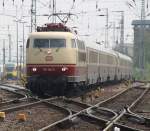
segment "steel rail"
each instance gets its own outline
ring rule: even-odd
[[[70,115],[68,118],[65,118],[61,120],[57,121],[56,122],[51,124],[47,126],[42,128],[43,129],[37,130],[40,131],[44,131],[49,128],[55,126],[55,125],[63,122],[67,120],[70,120],[80,114],[85,112],[86,110],[87,109],[80,111],[75,114]]]
[[[126,110],[123,110],[121,114],[112,121],[109,123],[109,125],[102,131],[107,131],[111,128],[113,127],[114,123],[116,123],[126,112]]]
[[[51,125],[53,125],[60,122],[71,118],[72,116],[72,115],[71,111],[62,107],[57,106],[47,102],[45,100],[41,100],[36,102],[20,105],[21,106],[16,106],[9,108],[0,110],[2,112],[12,112],[16,110],[22,109],[23,108],[28,107],[39,104],[44,103],[48,105],[48,107],[51,107],[55,109],[59,109],[57,110],[60,111],[64,113],[64,114],[68,114],[65,118],[61,118],[63,119],[52,123]],[[39,130],[41,130],[40,128]]]
[[[100,119],[94,118],[86,114],[81,114],[82,110],[81,112],[79,112],[75,114],[74,114],[68,118],[64,118],[64,119],[56,122],[47,126],[42,128],[43,129],[37,130],[40,131],[44,131],[55,126],[64,122],[66,121],[70,122],[68,121],[74,121],[74,119],[75,119],[81,116],[81,115],[85,117],[87,117],[93,119],[98,122],[102,122],[100,123],[104,122],[103,123],[107,123],[108,121]],[[107,124],[103,125],[105,126]]]
[[[13,94],[15,94],[22,97],[23,98],[20,98],[12,100],[6,101],[6,102],[10,102],[16,100],[27,98],[27,96],[23,94],[16,92],[12,90],[8,90],[5,88],[1,88],[1,87],[0,85],[0,89],[4,90]],[[4,103],[5,103],[5,102],[1,102]]]
[[[131,112],[132,108],[133,108],[140,102],[148,91],[150,91],[150,87],[148,87],[136,101],[128,108],[128,111],[129,113],[138,117],[142,117],[145,118],[145,117],[139,114],[137,114],[132,111]]]
[[[65,118],[56,122],[49,125],[45,127],[44,127],[38,131],[45,131],[45,130],[50,128],[65,121],[68,120],[70,120],[76,117],[81,114],[83,115],[87,115],[85,114],[89,115],[87,114],[87,110],[91,108],[92,107],[88,107],[88,108],[82,110],[77,112],[77,113],[71,115],[67,118]],[[103,119],[99,118],[94,118],[98,120],[102,120],[103,122]],[[58,98],[53,98],[55,99],[50,99],[52,100],[56,99]],[[49,100],[49,99],[45,99],[48,100]],[[96,106],[91,106],[94,107]],[[104,121],[106,121],[105,119]],[[45,101],[45,100],[44,99],[44,101]],[[91,116],[90,115],[90,117],[91,117]],[[108,121],[107,120],[107,122],[108,122]]]
[[[36,101],[36,102],[40,100],[39,99],[33,98],[21,98],[23,99],[14,100],[7,102],[0,103],[0,110],[3,110],[14,107],[18,107],[15,105],[17,105],[21,106],[18,104],[20,104],[24,105],[21,103],[27,102],[27,104],[32,103]],[[11,107],[8,106],[11,105]]]
[[[90,110],[95,107],[99,107],[100,105],[109,101],[121,95],[126,92],[133,87],[129,87],[131,88],[128,88],[117,94],[109,98],[98,103],[88,108],[88,110]]]
[[[118,115],[117,113],[110,109],[109,109],[102,107],[95,107],[94,109],[93,107],[91,111],[91,109],[87,109],[87,114],[92,117],[99,119],[99,118],[103,120],[107,120],[110,121],[116,118]],[[95,111],[101,114],[105,117],[106,116],[107,117],[106,113],[107,115],[108,112],[108,118],[110,114],[113,116],[108,119],[96,116],[97,115],[93,115],[93,111],[94,111],[97,110]],[[103,113],[104,111],[105,113]],[[99,112],[100,111],[102,112]]]
[[[122,129],[121,130],[123,129],[123,131],[142,131],[131,127],[125,126],[127,125],[122,125],[118,123],[116,124],[115,122],[112,127],[104,131],[108,131],[116,129],[115,128],[115,127],[120,128],[118,130]],[[114,129],[111,128],[113,128],[114,126]]]
[[[104,131],[108,131],[111,127],[112,128],[115,123],[122,117],[127,113],[131,113],[131,116],[132,114],[134,118],[135,117],[139,119],[145,119],[143,118],[142,118],[139,116],[135,114],[133,114],[130,110],[130,108],[134,106],[144,95],[148,90],[150,88],[145,89],[145,91],[132,103],[127,109],[123,109],[125,110],[117,117],[115,118],[117,119],[115,119],[109,123],[109,124],[104,130]],[[130,129],[130,127],[126,126],[126,128]],[[133,128],[132,128],[133,130],[135,129]],[[121,125],[121,124],[120,123],[120,125]]]
[[[139,117],[141,116],[138,116],[131,114],[126,113],[113,124],[115,125],[121,125],[127,128],[127,129],[131,129],[134,130],[132,129],[137,130],[135,129],[140,130],[148,130],[146,131],[150,130],[150,125],[149,127],[150,119]],[[120,119],[123,119],[121,122]],[[141,126],[143,127],[140,127]]]
[[[108,117],[111,113],[112,117],[109,119],[113,119],[118,116],[117,113],[116,113],[112,110],[101,107],[96,107],[98,112],[100,113],[101,111],[102,116],[100,117],[98,117],[94,115],[92,115],[91,110],[86,110],[86,114],[87,114],[92,117],[95,118],[103,120],[109,120],[107,119],[103,119],[103,117]],[[53,99],[54,101],[57,100],[59,101],[60,100],[64,100],[65,103],[66,101],[70,103],[71,101],[71,104],[75,104],[76,105],[77,103],[77,106],[81,106],[82,109],[84,105],[85,107],[85,108],[81,110],[76,111],[76,108],[74,111],[72,108],[68,107],[67,103],[66,105],[65,109],[66,108],[73,112],[74,113],[76,113],[83,110],[87,109],[92,106],[93,105],[91,105],[84,103],[79,102],[71,100],[72,99],[67,99],[63,97],[62,99],[61,98],[51,99],[52,100],[47,99],[46,101],[50,102],[52,104],[54,104],[58,106],[62,106],[58,104],[58,105],[54,103],[53,103]]]
[[[119,113],[124,107],[129,106],[139,97],[144,90],[143,88],[130,88],[130,89],[123,93],[117,96],[112,98],[113,99],[108,99],[110,100],[103,102],[105,103],[97,104],[101,107],[109,108]],[[114,106],[113,101],[116,105],[117,103],[117,106]],[[131,95],[127,97],[129,98],[126,98],[128,94],[129,95]],[[134,91],[138,91],[136,92],[134,94]]]
[[[87,114],[89,115],[90,117],[94,117],[95,119],[107,121],[108,127],[109,128],[114,125],[112,124],[115,122],[123,116],[126,112],[126,110],[122,110],[124,111],[117,117],[116,113],[114,119],[111,120],[113,121],[109,121],[99,118],[100,117],[90,116],[89,114],[90,114],[89,111],[93,108],[98,108],[100,104],[109,101],[107,100],[111,100],[111,99],[116,97],[117,96],[118,96],[132,88],[133,87],[129,88],[123,91],[108,99],[96,104],[96,105],[91,106],[78,112],[77,113],[70,116],[70,118],[68,118],[61,120],[49,125],[48,126],[43,128],[40,130],[38,131],[43,131],[58,124],[63,122],[67,120],[70,120],[75,117],[81,114],[85,114],[83,115]],[[107,109],[110,111],[112,110]]]
[[[111,99],[116,97],[127,91],[128,89],[132,89],[130,88],[129,88],[125,90],[120,93],[119,93],[112,97],[99,103],[98,103],[95,105],[94,106],[88,105],[90,107],[87,107],[87,108],[80,111],[74,114],[69,113],[71,114],[69,116],[64,118],[64,119],[57,121],[47,126],[42,128],[43,129],[39,129],[39,131],[43,131],[62,122],[64,122],[64,121],[73,119],[74,117],[78,117],[76,116],[83,114],[81,115],[86,115],[87,112],[89,116],[89,113],[89,111],[94,108],[98,108],[100,109],[99,105],[103,103],[109,101],[107,100],[111,100]],[[115,122],[121,118],[121,116],[123,116],[126,112],[126,110],[124,110],[117,118],[116,113],[115,114],[114,112],[115,116],[112,121],[108,121],[106,120],[108,125],[105,129],[112,127]],[[19,106],[13,107],[14,108],[9,108],[6,110],[11,110],[13,109],[20,108],[34,104],[41,102],[45,102],[54,106],[56,106],[60,108],[60,106],[55,105],[51,103],[45,101],[47,100],[51,100],[50,99],[45,99],[45,100],[41,100],[37,102],[32,103]],[[98,120],[103,120],[103,119],[95,117],[94,118]],[[62,107],[61,106],[61,110],[62,108],[69,111],[70,113],[70,110]],[[53,100],[57,98],[58,100],[57,96],[56,98],[51,98],[52,101]],[[113,112],[112,110],[106,109],[108,111]],[[81,104],[85,104],[83,103],[79,102]],[[92,116],[90,116],[90,117],[94,117]],[[105,110],[104,107],[103,109]],[[5,110],[0,110],[3,111]],[[72,101],[71,99],[70,101]]]
[[[59,110],[63,110],[66,111],[71,115],[73,114],[69,111],[71,110],[65,109],[65,108],[54,105],[43,100],[39,100],[39,101],[31,103],[21,105],[12,107],[10,108],[0,110],[1,111],[12,111],[16,109],[21,109],[25,107],[34,105],[42,103],[45,103],[53,107],[55,107]]]
[[[0,88],[7,89],[5,90],[13,91],[20,94],[25,95],[27,99],[28,98],[33,97],[33,95],[30,90],[23,88],[25,89],[17,87],[9,85],[1,84],[0,83]]]
[[[1,87],[5,89],[11,90],[12,92],[12,90],[17,92],[18,91],[30,92],[31,91],[25,88],[18,88],[20,87],[16,86],[17,87],[9,85],[5,84],[0,84]]]
[[[128,112],[132,114],[135,114],[131,111],[131,107],[132,109],[135,105],[136,107],[136,105],[144,96],[150,89],[150,88],[147,88],[141,95],[138,99],[134,101],[130,107],[128,108]]]
[[[63,106],[68,109],[72,111],[74,113],[76,113],[82,110],[89,108],[91,105],[84,103],[75,101],[71,99],[68,99],[64,97],[60,97],[58,98],[52,99],[48,99],[44,100],[52,104],[59,106]],[[69,106],[73,105],[77,107],[75,108],[79,108],[77,109],[72,109],[74,108],[76,107],[71,107]]]

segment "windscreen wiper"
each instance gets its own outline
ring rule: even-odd
[[[43,51],[41,47],[40,49],[39,45],[38,48],[40,51],[41,53]]]

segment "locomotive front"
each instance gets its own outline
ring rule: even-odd
[[[28,39],[27,44],[26,62],[27,64],[27,88],[31,90],[34,94],[42,95],[46,93],[50,95],[64,95],[64,92],[66,88],[67,80],[69,76],[73,76],[75,72],[76,60],[76,49],[74,48],[73,47],[75,36],[73,33],[64,31],[50,31],[48,32],[37,32],[31,33]]]

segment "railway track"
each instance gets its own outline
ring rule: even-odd
[[[1,83],[0,86],[1,88],[6,89],[12,91],[14,91],[19,90],[24,88],[19,88],[19,86],[11,85],[9,85],[5,83]]]
[[[103,130],[105,131],[109,130],[114,130],[115,128],[119,128],[123,131],[129,130],[130,131],[138,131],[142,130],[145,131],[149,131],[150,129],[149,125],[150,123],[149,119],[138,116],[132,114],[128,114],[132,108],[126,109],[129,107],[133,107],[137,108],[138,103],[140,107],[140,100],[149,99],[144,94],[149,94],[149,89],[142,88],[138,87],[133,87],[135,88],[130,88],[102,102],[101,101],[95,105],[91,105],[62,97],[58,98],[41,99],[31,98],[20,98],[10,101],[0,103],[0,111],[7,113],[5,121],[0,121],[0,131],[10,130],[10,128],[17,131],[24,129],[24,131],[32,130],[35,131],[37,130],[42,131],[61,131],[59,130],[68,131],[84,131],[82,130],[97,131]],[[22,122],[18,124],[16,117],[20,113],[24,113],[27,117],[27,121]],[[0,89],[5,90],[9,90],[9,92],[16,94],[16,90],[12,91],[9,89],[0,88]],[[125,111],[122,115],[122,113],[125,109]],[[9,88],[14,88],[10,86]]]
[[[84,103],[79,102],[64,98],[58,98],[54,99],[46,100],[52,104],[54,104],[58,106],[63,107],[67,109],[68,109],[74,113],[78,113],[81,112],[81,113],[83,112],[94,118],[100,119],[103,120],[112,120],[115,116],[116,118],[117,114],[111,110],[103,108],[93,108],[92,110],[88,110],[88,108],[92,107],[92,105],[88,105]]]
[[[123,128],[127,130],[128,128],[128,130],[139,131],[150,131],[150,119],[143,118],[129,114],[124,114],[121,118],[116,121],[116,124],[120,125],[117,127],[121,128],[121,131],[122,131]]]
[[[15,100],[18,99],[25,98],[26,96],[17,92],[8,90],[0,87],[0,103],[2,103]]]
[[[117,113],[116,113],[113,111],[109,109],[99,107],[95,107],[91,109],[87,109],[87,114],[92,117],[99,119],[111,121],[112,120],[118,116]]]
[[[39,130],[42,128],[48,125],[56,122],[62,119],[62,120],[65,118],[69,118],[69,117],[71,114],[72,113],[68,110],[61,107],[56,106],[52,104],[48,103],[44,101],[38,101],[40,102],[36,102],[15,107],[1,110],[1,112],[5,112],[6,113],[6,117],[5,120],[0,122],[0,131],[1,131],[2,128],[2,131],[10,130],[21,131],[19,130],[28,131],[30,130],[35,131]],[[17,119],[17,115],[20,114],[20,113],[25,115],[26,116],[26,120],[24,121],[20,121]]]
[[[32,95],[30,91],[29,90],[18,86],[12,85],[13,86],[5,84],[0,84],[0,89],[4,89],[9,91],[18,93],[23,95],[27,97]]]
[[[121,82],[121,84],[105,86],[101,87],[99,90],[95,90],[91,92],[87,93],[80,97],[74,98],[73,99],[73,100],[78,101],[82,101],[88,104],[93,105],[94,105],[107,99],[123,91],[124,90],[125,90],[129,87],[127,87],[123,84]]]
[[[32,103],[40,100],[33,98],[24,98],[22,99],[16,99],[11,101],[0,103],[0,110],[8,109],[9,108],[16,107],[27,104]]]
[[[135,87],[134,88],[130,88],[119,94],[115,96],[114,96],[107,100],[98,104],[97,105],[97,106],[107,108],[112,110],[116,112],[117,113],[118,113],[124,109],[125,107],[126,109],[131,105],[132,105],[133,102],[140,97],[140,96],[145,89],[146,88]]]
[[[45,100],[48,102],[58,106],[63,107],[67,109],[68,109],[74,113],[80,112],[81,111],[89,107],[90,107],[90,105],[83,103],[71,100],[72,99],[61,98],[57,98],[55,99],[51,99]]]
[[[143,117],[150,118],[150,87],[147,88],[147,89],[139,99],[140,100],[136,100],[138,101],[134,103],[132,107],[129,108],[129,110],[132,114],[133,113],[137,114]]]
[[[76,114],[72,116],[68,119],[64,121],[54,124],[50,125],[46,127],[39,131],[61,131],[59,130],[66,131],[85,131],[83,130],[90,131],[101,131],[106,127],[107,123],[107,121],[105,121],[91,117],[91,116],[79,114]]]

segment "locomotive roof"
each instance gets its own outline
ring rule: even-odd
[[[51,31],[53,32],[34,32],[29,35],[29,36],[33,38],[38,38],[36,37],[41,38],[49,38],[53,37],[58,38],[76,38],[76,35],[70,32],[55,32]]]

